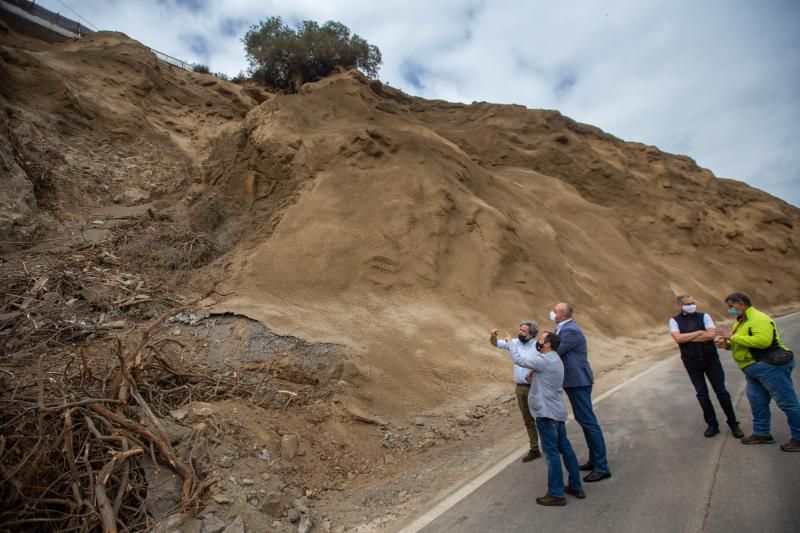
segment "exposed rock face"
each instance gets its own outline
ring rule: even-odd
[[[252,95],[231,83],[202,86],[211,77],[183,71],[159,61],[147,48],[119,33],[101,32],[53,45],[9,33],[0,33],[0,193],[0,237],[8,241],[16,233],[28,234],[35,224],[42,234],[53,228],[53,222],[44,215],[71,218],[95,207],[119,203],[127,206],[184,190],[198,173],[197,165],[209,149],[209,142],[226,125],[239,122],[256,103]]]

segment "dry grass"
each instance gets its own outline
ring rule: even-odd
[[[148,271],[159,269],[172,271],[179,276],[183,273],[206,264],[216,256],[217,250],[216,244],[207,233],[195,231],[182,226],[171,225],[154,231],[139,232],[135,239],[126,239],[120,248],[120,254],[131,264],[141,269]]]

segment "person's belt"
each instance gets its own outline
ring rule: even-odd
[[[517,386],[531,387],[530,383],[516,383]]]

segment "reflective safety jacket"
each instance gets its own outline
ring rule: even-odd
[[[783,343],[773,320],[766,314],[751,306],[745,310],[744,314],[734,325],[732,330],[731,347],[733,357],[740,370],[756,362],[750,352],[750,348],[762,349],[771,345],[773,338],[773,331],[779,346],[787,348]]]

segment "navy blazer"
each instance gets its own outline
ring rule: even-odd
[[[561,341],[557,352],[564,363],[564,388],[589,386],[593,384],[593,372],[588,361],[587,341],[581,327],[573,320],[569,320],[562,328],[559,334]]]

